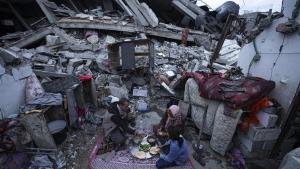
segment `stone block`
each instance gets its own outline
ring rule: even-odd
[[[278,138],[281,131],[281,129],[277,127],[275,128],[263,128],[265,127],[251,125],[249,129],[248,134],[247,134],[250,139],[256,141],[261,141],[276,140]]]
[[[47,35],[46,38],[46,42],[47,46],[52,46],[60,43],[60,37],[59,36],[51,35]]]

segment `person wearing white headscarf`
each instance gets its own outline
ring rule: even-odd
[[[158,125],[153,128],[155,134],[159,135],[163,135],[169,129],[167,128],[174,127],[178,127],[182,128],[183,122],[181,113],[179,107],[176,105],[171,105],[166,111],[164,116]]]
[[[182,125],[182,116],[179,110],[179,107],[176,105],[172,105],[169,109],[168,113],[168,117],[166,121],[165,128],[166,131],[169,127],[172,127]]]

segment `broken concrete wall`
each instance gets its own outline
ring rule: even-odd
[[[2,114],[3,112],[3,117],[8,117],[15,114],[18,114],[19,110],[19,106],[23,105],[25,102],[25,89],[26,79],[20,80],[14,80],[13,76],[12,76],[8,74],[5,74],[0,77],[0,91],[1,95],[0,96],[0,107]],[[1,115],[0,118],[1,120]]]
[[[284,109],[282,125],[288,116],[289,111],[292,105],[291,104],[299,86],[300,78],[300,73],[295,73],[300,71],[299,65],[300,63],[300,58],[298,57],[300,50],[299,46],[300,38],[297,32],[290,34],[285,35],[276,31],[276,27],[281,23],[284,23],[288,21],[287,17],[291,17],[291,12],[296,1],[296,0],[291,1],[284,1],[283,7],[284,11],[283,11],[286,17],[282,18],[275,20],[270,27],[266,28],[255,40],[259,56],[261,56],[259,61],[255,62],[250,66],[253,58],[256,54],[253,42],[244,46],[239,54],[238,65],[243,69],[243,73],[247,74],[249,72],[250,75],[272,80],[276,82],[276,87],[271,94],[271,96],[278,100]],[[299,22],[300,18],[295,19]]]
[[[19,113],[19,107],[25,103],[25,96],[26,78],[32,74],[32,70],[30,66],[25,64],[18,65],[19,60],[19,56],[15,52],[1,48],[0,57],[0,113],[0,119],[3,118],[15,115]]]

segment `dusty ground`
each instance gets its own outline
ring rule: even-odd
[[[94,126],[88,123],[83,124],[83,129],[81,129],[73,130],[68,133],[68,137],[66,140],[60,147],[64,154],[66,159],[66,168],[71,169],[87,169],[88,167],[88,158],[90,154],[90,152],[95,143],[96,133],[96,129],[100,128],[94,128]]]

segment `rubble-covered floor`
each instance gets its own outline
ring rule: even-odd
[[[96,129],[93,125],[86,123],[81,127],[84,129],[74,130],[70,131],[67,138],[64,143],[58,148],[64,153],[66,162],[66,168],[75,169],[79,169],[88,168],[88,158],[91,150],[95,143],[96,135]]]

